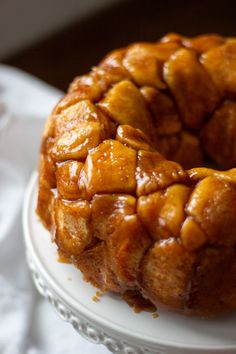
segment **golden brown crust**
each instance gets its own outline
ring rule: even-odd
[[[206,247],[206,248],[202,250],[198,256],[198,263],[196,267],[191,281],[189,294],[186,300],[186,308],[187,312],[197,313],[198,315],[205,316],[212,316],[212,314],[228,312],[236,309],[236,298],[235,294],[236,286],[236,280],[235,265],[236,256],[235,249],[233,248],[222,247],[221,249],[217,248]]]
[[[202,130],[201,135],[202,142],[208,155],[221,166],[224,166],[225,168],[229,168],[236,165],[236,102],[231,101],[227,100],[216,110],[209,120],[205,125]]]
[[[209,114],[213,112],[220,98],[217,90],[210,76],[204,68],[199,62],[196,53],[187,49],[180,49],[170,57],[170,59],[165,63],[164,70],[164,77],[174,97],[184,124],[189,128],[194,130],[199,128],[204,122],[204,118]]]
[[[210,315],[236,308],[236,271],[235,260],[236,232],[236,168],[226,171],[214,170],[202,167],[206,155],[221,168],[233,168],[236,163],[236,105],[235,101],[236,73],[236,40],[224,38],[214,34],[189,38],[171,33],[154,43],[137,43],[112,52],[86,75],[76,78],[70,86],[69,91],[54,109],[47,122],[43,137],[39,173],[39,190],[37,212],[45,226],[52,231],[60,253],[81,270],[85,279],[102,290],[123,293],[130,290],[143,295],[157,305],[164,305],[176,310],[204,315]]]
[[[213,48],[203,54],[202,53],[201,62],[210,75],[217,88],[225,98],[228,96],[234,98],[236,97],[236,39],[227,41],[225,44]]]
[[[143,259],[140,283],[143,292],[154,304],[159,305],[159,302],[165,306],[172,307],[176,309],[180,309],[185,307],[186,295],[188,291],[188,287],[189,281],[192,277],[196,255],[193,253],[187,252],[181,244],[179,244],[177,240],[170,238],[167,240],[163,240],[156,242],[153,248],[151,248]]]

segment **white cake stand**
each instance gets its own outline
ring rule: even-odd
[[[196,318],[189,318],[166,311],[158,311],[159,317],[154,319],[151,314],[146,312],[136,314],[125,302],[115,295],[104,295],[99,302],[95,302],[91,299],[95,294],[96,290],[82,279],[81,273],[72,265],[58,263],[57,258],[56,246],[50,240],[50,235],[43,227],[35,214],[37,191],[37,174],[34,173],[28,186],[25,198],[23,216],[23,222],[26,250],[29,267],[35,284],[40,293],[52,304],[62,319],[68,322],[84,337],[94,343],[104,344],[112,353],[133,354],[155,353],[160,354],[179,354],[212,353],[217,354],[236,353],[236,314],[211,320]]]

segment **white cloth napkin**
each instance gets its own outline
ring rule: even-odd
[[[105,354],[109,351],[103,346],[91,344],[78,335],[70,325],[62,321],[47,302],[47,301],[40,297],[34,287],[26,264],[21,223],[21,214],[22,200],[27,182],[31,172],[36,167],[41,133],[46,118],[62,93],[37,79],[16,69],[0,65],[0,354],[88,354],[92,353]]]

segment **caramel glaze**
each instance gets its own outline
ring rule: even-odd
[[[211,34],[190,38],[175,34],[168,34],[159,41],[152,43],[136,43],[108,54],[102,62],[87,74],[76,78],[70,86],[68,92],[56,106],[47,121],[42,140],[39,173],[39,188],[37,212],[45,226],[52,232],[60,254],[80,269],[85,279],[102,291],[110,291],[122,294],[124,299],[136,309],[158,306],[164,306],[183,313],[209,316],[236,309],[236,171],[236,44],[236,39]],[[204,168],[207,159],[219,169],[231,169],[227,171]]]
[[[127,304],[134,309],[134,312],[139,313],[143,311],[145,311],[153,313],[153,314],[156,313],[157,308],[149,301],[151,300],[146,299],[142,296],[141,296],[140,292],[136,291],[128,290],[122,295],[122,297]]]

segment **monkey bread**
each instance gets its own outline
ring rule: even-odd
[[[155,305],[188,314],[210,316],[236,309],[236,167],[236,90],[236,38],[226,38],[213,34],[190,38],[171,33],[154,43],[140,42],[112,52],[87,74],[75,78],[66,94],[53,110],[47,121],[42,140],[39,173],[39,187],[37,212],[43,224],[52,234],[60,255],[80,269],[86,281],[105,292],[109,291],[124,294],[130,291],[135,292]]]

